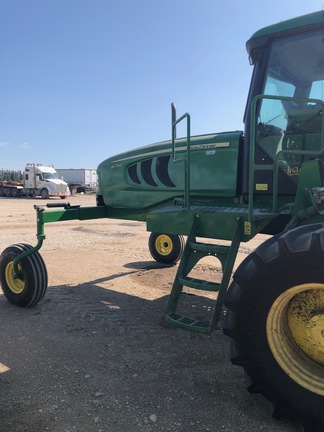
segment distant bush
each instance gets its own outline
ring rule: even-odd
[[[8,180],[15,181],[21,181],[23,178],[22,173],[21,171],[7,170],[1,169],[0,172],[0,181],[10,181]]]

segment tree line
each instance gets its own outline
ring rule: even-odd
[[[23,171],[7,170],[1,169],[0,172],[0,181],[10,181],[8,180],[15,181],[21,181],[23,177],[22,172]]]

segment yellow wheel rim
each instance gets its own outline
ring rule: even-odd
[[[168,255],[172,252],[173,248],[173,243],[171,239],[168,235],[162,234],[160,235],[159,235],[155,241],[155,248],[158,253],[163,256],[167,256]]]
[[[296,286],[286,291],[273,303],[268,316],[266,329],[268,342],[271,350],[276,360],[285,372],[296,382],[308,390],[320,395],[324,395],[324,284],[313,283]]]
[[[20,294],[23,290],[25,286],[25,285],[24,281],[20,278],[13,279],[13,275],[14,271],[13,270],[13,262],[9,262],[6,267],[5,272],[5,276],[7,284],[10,290],[15,294]],[[21,271],[21,267],[18,263],[18,269],[20,273]]]

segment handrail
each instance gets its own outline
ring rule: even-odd
[[[184,172],[184,208],[189,210],[190,206],[190,116],[187,112],[178,119],[176,119],[176,110],[175,105],[173,102],[171,106],[172,112],[172,158],[174,163],[180,162],[184,162],[185,169]],[[179,123],[186,118],[187,120],[187,127],[186,150],[186,157],[178,159],[176,159],[176,150],[175,146],[176,132],[176,127],[178,123]]]
[[[248,218],[251,222],[253,218],[253,208],[254,186],[254,174],[256,170],[260,168],[273,171],[273,175],[272,212],[275,213],[278,211],[278,187],[279,165],[278,161],[279,157],[279,152],[275,157],[274,163],[268,165],[254,164],[255,152],[256,120],[256,116],[257,104],[260,99],[264,99],[284,101],[289,101],[297,103],[315,103],[323,106],[323,112],[324,110],[324,103],[322,100],[314,99],[305,99],[280,96],[275,96],[262,94],[257,96],[252,100],[251,107],[250,140],[250,150],[249,173],[249,186],[248,209]],[[322,119],[321,142],[320,149],[316,151],[306,150],[282,150],[282,154],[299,155],[310,155],[315,157],[318,156],[324,152],[324,116],[322,113]]]

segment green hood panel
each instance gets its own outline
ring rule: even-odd
[[[103,197],[105,205],[117,208],[141,208],[158,207],[178,197],[183,197],[184,185],[184,162],[174,162],[172,158],[172,141],[165,141],[128,151],[107,159],[98,166],[98,172],[99,188],[97,193]],[[210,201],[217,197],[235,197],[237,193],[237,178],[239,147],[243,139],[243,132],[237,131],[224,133],[204,135],[191,137],[190,143],[191,155],[191,196],[197,199]],[[186,139],[176,139],[176,159],[186,158]]]

